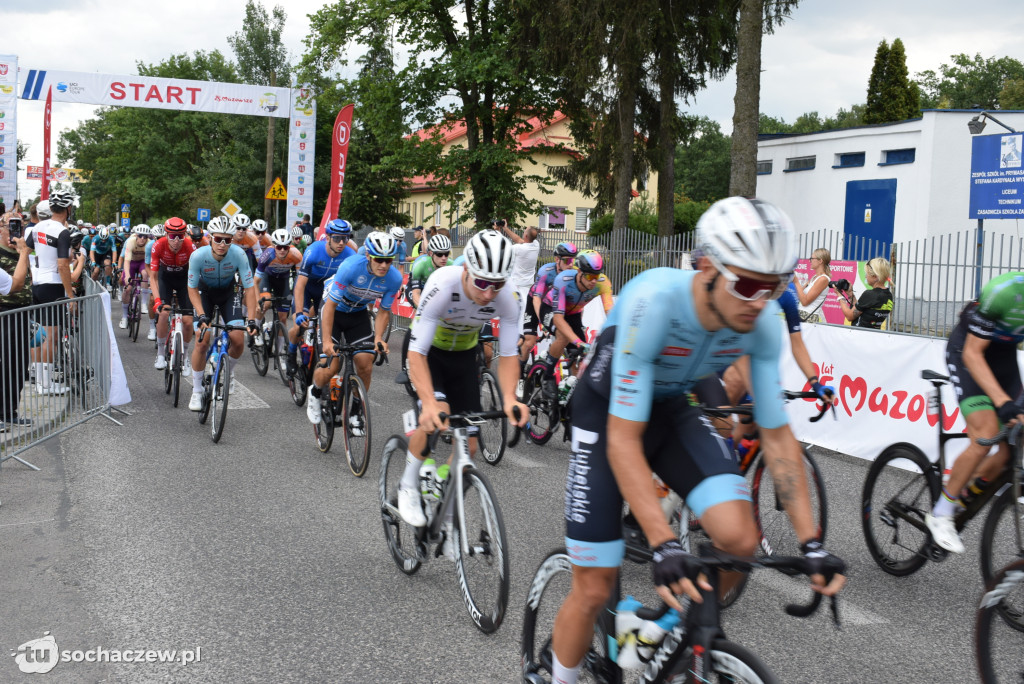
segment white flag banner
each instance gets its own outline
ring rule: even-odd
[[[17,132],[16,128],[17,100],[17,80],[18,76],[17,55],[0,55],[0,199],[9,209],[17,195]]]
[[[45,99],[48,87],[53,86],[53,103],[66,102],[111,106],[252,115],[289,118],[290,88],[152,77],[100,74],[81,72],[22,69],[22,84],[18,95],[21,99],[32,100]]]
[[[315,149],[316,114],[316,104],[312,97],[312,93],[306,86],[291,90],[288,166],[286,226],[290,226],[307,214],[313,216],[313,173]]]

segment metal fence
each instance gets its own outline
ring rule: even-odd
[[[109,413],[109,393],[111,368],[108,309],[104,305],[100,293],[0,313],[0,416],[4,429],[0,434],[0,463],[12,458],[29,467],[37,469],[19,454],[95,416]]]

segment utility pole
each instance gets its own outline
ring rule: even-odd
[[[268,116],[267,146],[266,151],[266,161],[265,180],[264,187],[266,191],[274,180],[273,169],[274,149],[275,127],[275,120],[273,116]],[[263,220],[269,220],[271,212],[271,204],[272,200],[265,198],[263,216]],[[276,87],[276,72],[272,71],[270,75],[270,87]],[[278,222],[275,214],[274,230],[278,228]]]

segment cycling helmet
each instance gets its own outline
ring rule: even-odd
[[[133,229],[133,233],[140,236],[146,237],[150,237],[150,229],[148,225],[143,224],[139,224]]]
[[[164,222],[164,228],[169,232],[177,233],[186,231],[187,225],[185,221],[178,217],[173,217]]]
[[[592,274],[600,274],[603,270],[603,258],[601,254],[594,250],[584,250],[579,252],[575,259],[575,268],[583,273]]]
[[[50,219],[52,216],[52,211],[48,200],[41,200],[36,206],[36,213],[41,220]]]
[[[451,252],[451,240],[445,235],[438,234],[432,237],[431,237],[428,243],[428,250],[431,252]]]
[[[405,231],[400,227],[395,226],[390,229],[390,233],[397,241],[401,242],[405,240]]]
[[[554,250],[554,255],[559,258],[574,257],[578,254],[578,248],[574,243],[568,242],[564,242],[557,244]]]
[[[104,225],[99,228],[98,235],[100,240],[106,240],[110,235],[109,229]]]
[[[284,228],[280,228],[271,233],[271,242],[276,246],[290,246],[291,242],[291,236],[288,230]]]
[[[81,247],[85,236],[82,232],[76,230],[71,233],[71,238],[70,242],[72,251],[76,253]]]
[[[352,232],[351,224],[347,221],[341,218],[332,220],[328,223],[325,229],[327,235],[340,235],[349,236]]]
[[[290,229],[290,233],[293,240],[299,239],[304,236],[303,230],[298,226],[294,226]]]
[[[76,223],[79,227],[83,226],[84,222],[82,221],[84,220],[78,219]],[[38,212],[38,207],[37,209],[37,214]]]
[[[225,217],[215,217],[215,219],[211,220],[208,227],[210,234],[218,234],[227,235],[233,237],[237,233],[236,220],[229,220]],[[245,215],[236,215],[235,219],[239,217]],[[246,217],[246,225],[248,225],[248,220]]]
[[[115,232],[118,230],[118,226],[116,223],[112,223],[107,226],[107,227],[111,232]]]
[[[733,266],[757,273],[784,275],[791,274],[797,261],[797,249],[794,228],[788,216],[777,207],[769,202],[752,198],[730,197],[714,203],[699,219],[696,228],[696,245],[703,255],[708,257],[720,272],[727,266]]]
[[[306,247],[312,243],[313,239],[309,235],[303,234],[300,240],[301,244]]]
[[[202,227],[197,225],[189,224],[187,228],[190,235],[194,240],[200,240],[203,236],[203,231]]]
[[[248,216],[241,213],[237,213],[231,220],[231,226],[237,229],[244,229],[250,226],[250,220]]]
[[[54,209],[63,211],[72,206],[76,198],[74,194],[65,190],[61,190],[50,193],[49,198],[49,205],[52,211]]]
[[[211,219],[208,223],[207,228],[207,232],[213,232],[215,228],[220,226],[220,225],[228,220],[226,217],[220,216],[216,216]]]
[[[163,223],[157,223],[152,226],[153,231],[154,230],[156,230],[158,228],[163,229],[164,225]]]
[[[374,231],[367,236],[364,242],[365,249],[367,256],[380,257],[394,257],[397,252],[397,243],[393,236],[387,233],[379,231]]]
[[[164,229],[162,224],[155,224],[151,229],[150,233],[153,238],[158,239],[165,236],[166,232]]]
[[[251,222],[252,229],[256,232],[263,233],[268,231],[268,225],[266,221],[262,219],[258,219]]]
[[[507,280],[511,274],[513,265],[512,248],[512,242],[496,231],[491,229],[486,229],[475,234],[469,241],[465,249],[466,263],[472,276],[489,280]]]

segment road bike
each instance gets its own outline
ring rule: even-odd
[[[945,445],[950,440],[967,438],[967,434],[946,432],[941,417],[941,387],[950,381],[950,377],[926,369],[920,375],[934,386],[928,404],[929,421],[934,417],[938,436],[939,457],[931,462],[918,446],[905,442],[892,443],[882,451],[869,468],[862,493],[861,520],[866,543],[872,557],[882,570],[895,576],[905,576],[914,573],[928,561],[941,562],[950,554],[935,543],[925,523],[925,518],[940,495],[946,470]],[[978,440],[979,444],[987,447],[1005,439],[1010,445],[1010,461],[998,477],[953,517],[958,533],[992,501],[982,532],[980,556],[981,573],[986,584],[991,581],[998,569],[1017,559],[1024,558],[1024,497],[1021,492],[1024,475],[1024,439],[1021,425],[1008,432],[1005,427],[992,440]],[[1024,625],[1024,614],[1019,620]]]
[[[793,575],[813,572],[809,562],[804,556],[779,556],[748,558],[729,555],[702,543],[698,552],[712,589],[700,589],[703,601],[698,604],[683,598],[683,614],[676,624],[666,631],[658,644],[648,644],[650,655],[641,654],[639,668],[622,669],[619,662],[637,635],[626,632],[619,634],[616,626],[621,594],[621,577],[617,579],[611,596],[594,627],[594,637],[581,662],[580,681],[607,684],[622,684],[628,673],[633,680],[655,684],[664,682],[698,684],[717,682],[773,683],[779,681],[755,653],[726,637],[720,621],[720,606],[717,599],[720,571],[748,572],[757,568],[771,568]],[[551,636],[555,617],[571,587],[572,563],[564,548],[551,552],[540,564],[531,583],[525,607],[521,641],[522,681],[526,684],[550,684],[552,680]],[[823,596],[816,593],[808,605],[792,604],[785,608],[789,615],[805,618],[817,611]],[[667,615],[668,607],[663,603],[659,609],[636,608],[636,617],[644,621],[659,621]],[[845,571],[845,563],[830,556],[824,572],[827,580]],[[839,626],[837,598],[831,597],[832,619]]]
[[[312,381],[314,371],[320,357],[320,346],[317,333],[319,322],[319,316],[308,316],[308,327],[301,332],[299,345],[295,352],[295,361],[296,371],[292,376],[285,375],[285,382],[289,389],[293,401],[297,406],[301,407],[305,404],[308,386]],[[286,355],[292,353],[285,350]]]
[[[534,444],[543,445],[549,441],[560,425],[563,429],[563,437],[565,441],[571,440],[571,399],[575,389],[576,378],[571,374],[571,369],[585,353],[584,347],[570,343],[556,365],[554,375],[549,375],[545,364],[541,361],[537,361],[528,369],[523,387],[523,401],[530,409],[529,424],[523,428],[525,436]]]
[[[439,437],[455,443],[455,456],[448,477],[439,482],[434,478],[432,488],[421,501],[427,521],[427,526],[416,528],[405,523],[398,510],[398,489],[405,468],[408,443],[403,435],[394,435],[387,440],[382,455],[379,483],[380,509],[384,531],[390,553],[401,571],[409,575],[415,574],[430,556],[429,545],[436,545],[434,556],[442,556],[447,527],[453,533],[449,542],[453,548],[460,587],[467,610],[476,627],[484,633],[492,633],[500,627],[506,612],[509,589],[509,546],[502,514],[492,487],[470,458],[468,427],[504,416],[502,412],[492,411],[445,416],[450,426],[448,430],[431,435],[422,454],[426,459],[435,451]],[[409,431],[416,425],[415,411],[408,411],[403,418]]]
[[[170,309],[169,324],[165,347],[165,362],[164,375],[165,393],[173,394],[173,406],[177,407],[179,403],[180,384],[184,361],[184,347],[183,316],[177,305],[177,299],[173,299]]]
[[[486,412],[498,412],[503,410],[503,399],[496,375],[487,365],[484,350],[484,344],[494,344],[497,339],[493,334],[487,335],[480,334],[477,346],[477,364],[480,382],[481,409]],[[497,465],[503,457],[508,441],[509,427],[507,417],[488,421],[481,425],[478,435],[478,442],[481,454],[486,462],[492,465]]]
[[[138,273],[131,278],[130,285],[132,292],[128,307],[127,320],[128,326],[127,328],[128,336],[133,342],[137,341],[141,319],[141,308],[142,297],[140,292],[141,286],[141,275]]]
[[[286,329],[283,323],[278,319],[278,308],[290,303],[291,297],[275,297],[261,300],[261,313],[257,321],[260,331],[260,343],[256,343],[256,338],[250,338],[249,345],[250,354],[257,372],[261,377],[265,376],[269,369],[271,359],[273,359],[283,383],[287,385],[287,374],[285,364],[285,359],[287,339]]]
[[[354,356],[358,353],[376,352],[375,362],[378,367],[387,361],[387,356],[380,348],[376,348],[372,339],[367,338],[348,345],[335,345],[336,354],[332,356],[321,355],[318,367],[326,368],[334,358],[343,358],[342,370],[331,378],[329,396],[321,400],[321,421],[313,425],[317,445],[321,452],[327,452],[331,447],[336,427],[342,427],[346,459],[353,474],[361,478],[366,472],[369,462],[371,446],[371,425],[369,403],[365,386],[354,367]]]
[[[219,316],[219,308],[215,307],[207,328],[198,335],[200,343],[207,331],[213,330],[215,335],[207,354],[204,366],[202,404],[198,417],[200,424],[205,424],[212,413],[211,430],[211,438],[214,443],[218,443],[222,435],[226,419],[230,393],[231,375],[228,366],[229,332],[236,330],[246,330],[245,326],[236,326],[217,323]]]
[[[974,642],[976,659],[982,684],[1019,684],[1024,681],[1024,629],[1019,618],[1024,611],[1024,559],[1020,559],[1000,569],[987,584],[976,615]]]

